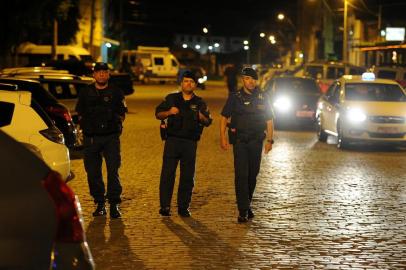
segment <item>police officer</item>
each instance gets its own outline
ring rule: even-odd
[[[87,175],[90,192],[97,206],[92,216],[101,216],[106,215],[105,200],[106,197],[110,205],[110,216],[118,219],[121,215],[119,208],[120,198],[122,191],[119,175],[119,168],[121,164],[120,147],[120,135],[122,131],[122,123],[124,120],[127,109],[122,91],[109,83],[109,69],[106,63],[99,62],[95,64],[93,75],[95,82],[80,91],[76,108],[84,135],[84,164]],[[104,157],[107,169],[107,192],[105,195],[105,187],[102,174],[102,157]]]
[[[273,137],[273,113],[269,101],[268,95],[261,92],[257,86],[258,75],[254,69],[247,67],[241,71],[243,87],[229,96],[221,114],[220,134],[221,138],[221,147],[226,151],[229,147],[229,143],[233,144],[235,183],[235,187],[238,209],[239,211],[238,222],[246,222],[254,216],[251,205],[256,184],[256,178],[259,172],[260,168],[262,149],[264,143],[265,155],[272,149]],[[228,126],[228,140],[226,134],[227,128]]]
[[[210,125],[212,121],[206,104],[203,99],[194,94],[197,82],[197,80],[192,72],[187,70],[182,73],[181,82],[181,91],[167,95],[164,101],[156,107],[156,118],[160,120],[167,120],[166,140],[163,155],[163,162],[160,179],[160,209],[159,213],[163,216],[170,216],[170,206],[174,186],[176,169],[180,160],[180,176],[177,200],[178,210],[178,214],[183,217],[189,217],[191,214],[189,210],[194,184],[195,165],[197,142],[200,138],[204,126],[206,127]]]

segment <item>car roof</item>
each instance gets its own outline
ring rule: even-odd
[[[345,75],[338,79],[340,82],[347,83],[373,83],[388,84],[399,85],[396,81],[388,79],[383,79],[377,78],[369,80],[362,79],[362,76],[360,75]]]

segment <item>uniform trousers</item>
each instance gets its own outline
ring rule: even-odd
[[[161,208],[170,207],[174,186],[177,166],[180,161],[180,176],[177,197],[178,209],[187,209],[190,205],[194,183],[195,166],[196,156],[197,142],[193,140],[180,138],[169,136],[165,143],[163,157],[163,162],[160,180],[160,204]]]

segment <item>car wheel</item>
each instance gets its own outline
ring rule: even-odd
[[[337,128],[338,135],[337,142],[337,148],[342,149],[348,149],[349,145],[349,141],[348,139],[344,137],[343,131],[340,125],[338,125]]]
[[[322,126],[320,116],[317,119],[317,132],[318,140],[322,142],[326,142],[328,137],[328,135],[324,130]]]

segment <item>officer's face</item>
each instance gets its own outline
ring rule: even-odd
[[[94,77],[96,81],[96,83],[102,85],[106,85],[109,79],[109,71],[107,70],[99,70],[94,72]]]
[[[189,93],[193,92],[196,86],[196,84],[194,80],[190,78],[184,77],[181,83],[181,88],[183,92],[188,93]]]
[[[257,81],[251,77],[249,76],[242,76],[242,79],[243,85],[247,90],[251,91],[255,89]]]

